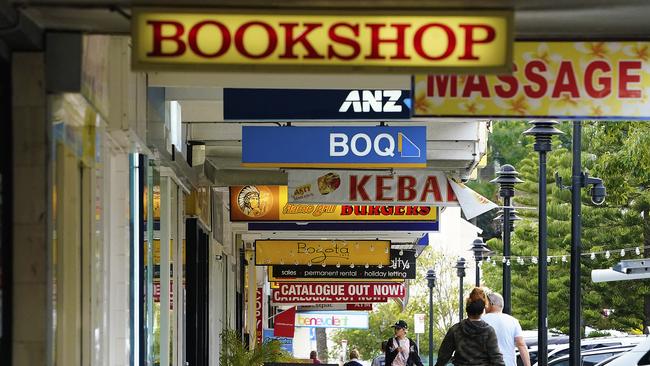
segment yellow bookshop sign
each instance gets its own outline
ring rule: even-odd
[[[132,23],[133,67],[140,70],[161,67],[174,70],[180,67],[192,70],[200,69],[257,68],[290,70],[294,72],[322,70],[329,71],[412,72],[430,70],[467,73],[509,71],[511,58],[513,11],[479,11],[465,12],[423,11],[357,12],[341,10],[335,13],[279,10],[265,12],[236,10],[205,11],[168,9],[159,11],[146,9],[135,9]]]
[[[540,117],[606,119],[648,119],[650,115],[650,42],[516,42],[514,48],[514,74],[494,76],[474,75],[416,75],[413,82],[414,117],[451,116],[500,117]]]

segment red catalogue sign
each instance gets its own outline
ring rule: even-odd
[[[273,290],[272,297],[273,302],[278,303],[296,304],[303,303],[364,303],[385,302],[390,298],[400,298],[404,297],[405,291],[404,285],[400,283],[374,283],[352,282],[312,282],[310,283],[279,283],[278,288]]]

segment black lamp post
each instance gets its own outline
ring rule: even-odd
[[[506,164],[497,172],[497,177],[491,183],[499,184],[499,195],[504,198],[503,217],[503,255],[508,259],[511,254],[511,250],[510,239],[513,228],[513,221],[511,221],[511,198],[515,195],[514,185],[523,181],[518,178],[519,174],[512,165]],[[511,314],[511,267],[504,262],[503,265],[502,288],[504,303],[503,313]]]
[[[562,134],[562,132],[554,127],[559,122],[551,120],[536,120],[529,122],[533,127],[525,131],[523,135],[531,135],[535,137],[534,150],[539,153],[539,223],[538,252],[539,259],[538,264],[538,362],[539,366],[547,366],[547,360],[548,336],[547,332],[548,326],[547,320],[548,316],[547,299],[548,286],[547,253],[547,203],[546,180],[546,153],[552,150],[552,136]]]
[[[429,293],[429,365],[433,365],[433,353],[434,349],[433,340],[433,290],[436,285],[436,276],[434,270],[431,269],[427,271],[426,278],[428,283]]]
[[[457,270],[457,274],[459,278],[460,283],[459,284],[459,322],[462,321],[464,313],[463,310],[463,296],[464,298],[463,291],[463,279],[466,274],[466,263],[465,259],[461,257],[457,262],[455,267]]]
[[[590,193],[592,202],[596,204],[603,204],[606,196],[606,189],[601,179],[592,177],[582,172],[581,163],[581,138],[582,126],[581,121],[573,121],[572,150],[572,181],[571,186],[563,186],[561,178],[556,173],[556,184],[562,189],[570,189],[572,193],[572,210],[571,214],[572,230],[572,237],[570,271],[570,318],[569,339],[570,343],[569,366],[581,366],[581,289],[580,285],[581,271],[581,188],[591,185]]]
[[[481,238],[478,238],[473,241],[471,250],[473,251],[476,264],[476,287],[480,287],[480,263],[490,251],[485,244]]]

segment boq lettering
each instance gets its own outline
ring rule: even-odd
[[[380,156],[389,156],[393,157],[395,154],[395,138],[391,135],[387,133],[382,133],[373,138],[364,133],[358,133],[349,138],[345,133],[330,133],[329,140],[329,156],[334,157],[342,157],[347,156],[351,151],[354,156],[363,157],[369,155],[371,151]]]

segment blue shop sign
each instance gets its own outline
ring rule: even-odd
[[[325,120],[329,121],[336,120],[409,120],[411,113],[410,90],[348,89],[257,89],[225,88],[223,98],[224,121],[266,121]]]
[[[276,337],[275,338],[273,329],[264,329],[263,332],[263,342],[266,342],[272,340],[278,340],[281,344],[281,348],[290,354],[293,354],[293,338],[281,337]]]
[[[389,127],[385,126],[350,127],[346,126],[308,127],[295,127],[243,126],[242,137],[242,166],[254,167],[357,168],[426,168],[426,126]]]

